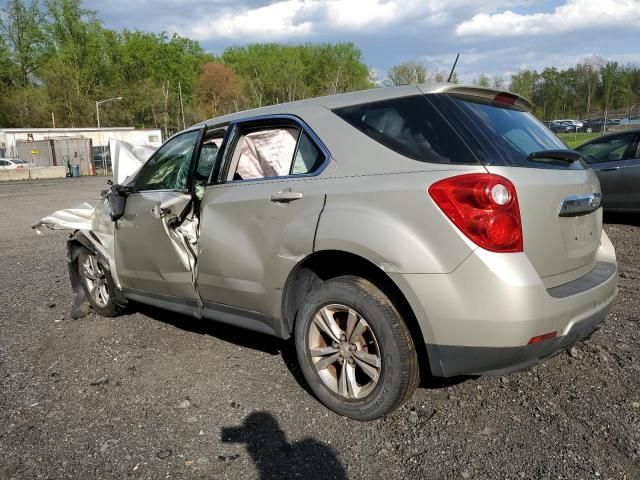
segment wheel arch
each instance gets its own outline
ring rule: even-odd
[[[73,294],[73,300],[71,316],[75,319],[86,316],[89,311],[89,302],[84,290],[78,269],[78,257],[81,250],[84,249],[95,255],[102,264],[109,272],[112,275],[111,265],[102,245],[98,238],[94,237],[91,233],[78,230],[73,233],[67,241],[67,259],[69,276]],[[120,305],[126,305],[127,301],[119,291],[114,292],[116,302]]]
[[[370,260],[354,253],[341,250],[321,250],[312,253],[299,262],[290,273],[285,283],[281,303],[281,317],[286,330],[291,333],[294,327],[297,313],[306,295],[316,286],[323,281],[345,275],[356,275],[367,279],[383,292],[391,301],[409,328],[418,356],[421,365],[428,365],[428,358],[426,345],[421,327],[407,298],[401,289],[391,277],[381,268]]]

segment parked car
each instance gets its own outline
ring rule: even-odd
[[[99,204],[53,213],[37,225],[78,230],[68,243],[70,272],[77,308],[89,304],[98,314],[109,317],[120,314],[129,302],[139,302],[204,319],[214,320],[294,341],[302,374],[319,400],[335,412],[359,420],[371,420],[391,412],[411,396],[423,372],[439,377],[505,373],[527,368],[573,345],[600,326],[616,293],[618,276],[614,248],[603,230],[599,183],[594,172],[529,113],[530,103],[514,94],[471,86],[437,84],[378,89],[283,104],[214,118],[174,135],[128,180],[112,186]]]
[[[30,163],[17,158],[0,158],[0,169],[11,169],[24,168],[28,168],[32,165]]]
[[[585,132],[590,133],[601,132],[603,129],[603,125],[605,125],[605,119],[592,119],[590,120],[585,120],[582,129]],[[609,119],[609,117],[606,121],[606,127],[615,126],[620,124],[620,119]]]
[[[609,134],[590,141],[576,148],[584,157],[586,161],[594,170],[599,178],[603,197],[603,206],[606,210],[627,211],[640,211],[640,130],[630,130],[623,133]]]
[[[579,131],[583,126],[584,124],[585,123],[579,120],[567,119],[562,119],[560,120],[554,120],[557,122],[570,125],[575,129],[573,130],[577,129]]]
[[[557,133],[571,133],[575,131],[575,128],[571,125],[554,121],[545,122],[545,124],[552,132]]]

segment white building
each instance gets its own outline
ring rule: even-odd
[[[90,139],[94,150],[104,148],[108,150],[110,139],[121,140],[137,146],[149,146],[157,149],[162,143],[161,129],[136,129],[132,127],[115,127],[111,128],[14,128],[0,129],[0,157],[5,156],[10,157],[18,155],[16,145],[18,141],[31,141],[67,138],[76,138],[81,137]]]

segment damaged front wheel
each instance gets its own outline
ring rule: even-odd
[[[83,289],[87,299],[93,308],[99,315],[107,317],[113,317],[121,314],[122,308],[114,302],[115,286],[108,270],[101,263],[95,255],[84,249],[78,255],[77,266]]]

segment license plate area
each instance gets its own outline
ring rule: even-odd
[[[581,257],[593,253],[598,247],[600,240],[600,231],[598,219],[595,213],[571,217],[564,217],[560,218],[565,246],[568,256],[571,258]]]

